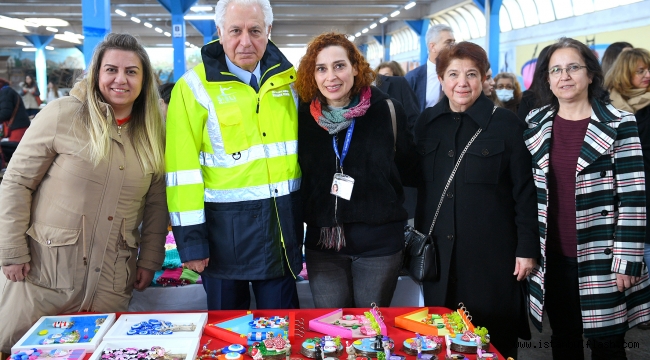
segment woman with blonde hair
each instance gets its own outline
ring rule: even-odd
[[[96,48],[86,76],[76,83],[69,96],[49,104],[36,116],[13,156],[0,187],[0,227],[5,231],[0,241],[0,265],[6,278],[0,280],[0,315],[3,325],[0,329],[0,351],[6,353],[41,316],[75,312],[126,312],[133,289],[144,290],[164,261],[168,218],[166,202],[164,171],[164,129],[152,67],[146,52],[133,36],[126,34],[109,34]]]
[[[610,97],[613,105],[618,109],[624,110],[634,114],[637,123],[643,154],[646,183],[646,189],[650,176],[650,51],[640,48],[633,48],[621,53],[610,69],[605,78],[605,86],[610,92]],[[646,265],[650,264],[650,231],[646,231],[644,257]],[[646,214],[650,213],[650,192],[646,190]],[[638,328],[650,329],[650,322],[644,322]]]
[[[515,74],[506,72],[498,73],[494,78],[497,99],[501,102],[501,106],[517,114],[519,105],[521,101],[522,95],[521,88]]]

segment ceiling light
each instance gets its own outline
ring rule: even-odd
[[[412,1],[414,2],[411,2],[406,5],[405,5],[404,9],[407,10],[408,10],[412,8],[416,5],[416,2]]]
[[[155,31],[159,33],[163,33],[163,30],[161,28],[157,27],[156,26]]]
[[[356,37],[354,35],[350,35],[349,37],[348,35],[348,40],[352,42],[354,41]]]
[[[22,51],[27,52],[33,52],[37,51],[37,49],[33,47],[28,47],[30,48],[23,48]]]
[[[139,18],[131,16],[133,17],[129,18],[134,22],[137,23],[141,23],[141,20]]]
[[[37,24],[41,26],[62,27],[66,27],[70,25],[69,22],[62,19],[56,18],[25,18],[25,21],[30,23]]]
[[[355,37],[360,37],[361,35],[360,31],[359,33],[358,31],[355,35]]]
[[[386,17],[384,17],[380,19],[379,22],[380,23],[384,23],[389,19]]]
[[[171,34],[168,32],[164,32],[164,35],[168,37],[171,37]]]
[[[57,39],[73,43],[77,44],[81,44],[81,43],[77,37],[73,35],[60,34],[56,34],[55,33],[54,38]]]
[[[30,31],[26,29],[24,20],[18,19],[17,19],[0,15],[0,27],[24,33],[28,33]]]
[[[364,32],[364,34],[368,32],[370,30],[368,28],[364,28],[362,31],[363,34]]]
[[[212,7],[210,6],[192,6],[190,9],[190,10],[195,12],[206,11],[211,11],[212,9]]]
[[[372,29],[376,28],[377,27],[377,23],[374,23],[370,25],[369,28]]]
[[[27,43],[22,41],[16,41],[16,44],[22,46],[27,46]]]
[[[39,27],[40,25],[37,23],[36,23],[29,21],[25,20],[24,23],[25,26],[35,27]]]
[[[188,15],[185,15],[184,18],[186,20],[214,20],[214,14],[192,14]]]
[[[58,31],[58,29],[51,27],[46,27],[46,31],[47,29],[48,31],[57,33]]]
[[[399,10],[392,12],[390,15],[390,17],[394,17],[400,14],[400,11]]]
[[[144,26],[148,28],[152,28],[153,27],[151,23],[147,22],[146,23],[145,21]]]
[[[190,43],[186,41],[185,44],[186,46],[190,46],[191,44]]]
[[[119,15],[123,16],[123,17],[127,16],[127,13],[123,11],[120,9],[116,9],[115,12],[116,13]]]
[[[54,50],[54,47],[50,46],[46,46],[45,49],[48,50]]]

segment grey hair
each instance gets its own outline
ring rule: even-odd
[[[437,24],[432,26],[427,30],[426,37],[425,36],[427,45],[431,43],[436,41],[439,37],[441,32],[445,32],[445,31],[450,33],[453,34],[453,30],[450,26],[443,24]]]
[[[223,31],[223,24],[225,19],[225,15],[227,7],[232,3],[243,5],[251,5],[258,4],[262,10],[264,17],[265,29],[272,25],[273,19],[273,12],[269,0],[219,0],[215,8],[215,23],[217,27]]]

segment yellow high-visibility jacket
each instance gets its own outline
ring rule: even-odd
[[[259,93],[228,71],[222,46],[218,40],[202,48],[203,63],[184,74],[174,87],[168,109],[167,126],[166,168],[168,205],[175,237],[182,261],[211,258],[205,275],[234,280],[260,280],[283,276],[289,269],[296,275],[302,267],[301,251],[303,232],[299,193],[301,174],[297,159],[297,96],[291,87],[296,75],[294,69],[275,45],[270,42],[261,61],[261,76]]]

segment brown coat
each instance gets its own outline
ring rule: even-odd
[[[17,340],[16,333],[25,332],[25,321],[34,321],[41,315],[52,315],[66,311],[126,311],[135,280],[136,266],[151,270],[160,270],[165,254],[164,245],[168,219],[164,178],[153,182],[152,173],[144,174],[128,137],[129,125],[111,127],[112,140],[110,155],[96,167],[92,166],[86,146],[90,135],[76,118],[85,95],[85,81],[73,88],[70,96],[52,102],[38,114],[16,151],[0,185],[0,229],[4,230],[0,242],[0,265],[30,263],[31,269],[24,282],[7,283],[0,298],[0,318],[7,316],[20,323],[15,329],[0,329],[0,350],[6,350],[7,343]],[[47,299],[48,306],[38,305],[39,311],[27,312],[32,319],[15,319],[25,308],[40,302],[39,298]],[[101,104],[102,108],[113,118],[109,105]]]

